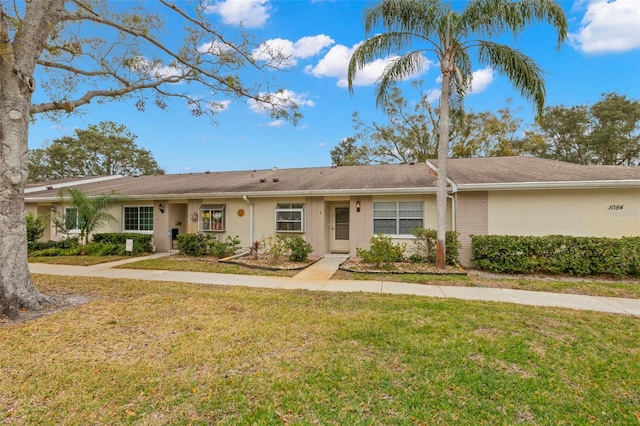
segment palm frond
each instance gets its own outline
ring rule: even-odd
[[[546,93],[545,89],[543,73],[542,69],[536,64],[534,60],[521,52],[504,45],[487,41],[480,41],[478,47],[478,58],[481,63],[492,66],[501,74],[506,76],[515,88],[519,90],[522,96],[534,105],[538,113],[541,113],[544,107]]]
[[[380,107],[384,106],[396,83],[406,79],[416,74],[424,69],[427,63],[422,51],[414,51],[404,55],[393,61],[386,66],[382,75],[378,82],[376,93],[376,105]]]
[[[557,31],[558,35],[557,44],[558,49],[563,40],[567,37],[568,27],[564,12],[561,6],[553,0],[523,0],[515,2],[511,0],[476,0],[469,3],[461,14],[461,24],[467,28],[467,35],[475,34],[484,38],[490,38],[510,32],[515,35],[523,31],[527,26],[533,22],[539,21],[551,24]]]

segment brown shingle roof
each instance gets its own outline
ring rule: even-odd
[[[133,197],[154,196],[179,196],[183,197],[210,194],[264,195],[298,193],[302,194],[319,193],[368,192],[402,190],[422,190],[435,187],[435,174],[424,164],[404,165],[355,166],[288,169],[220,172],[132,177],[125,177],[104,182],[84,184],[79,187],[88,195],[95,195],[107,192],[112,190],[120,194]],[[49,191],[31,192],[26,198],[34,198],[58,196],[58,191]]]
[[[85,183],[80,178],[78,186],[88,195],[96,195],[112,191],[134,198],[175,198],[229,196],[261,196],[330,194],[365,194],[435,192],[436,174],[426,163],[415,164],[329,167],[220,172],[130,177]],[[488,158],[450,159],[448,165],[448,177],[462,190],[473,190],[475,186],[490,185],[516,185],[521,188],[534,187],[536,183],[557,184],[580,182],[586,187],[606,181],[614,185],[631,180],[635,186],[640,187],[640,168],[616,166],[587,166],[530,157],[495,157]],[[51,200],[59,197],[55,181],[46,183],[54,189],[31,192],[26,195],[27,200]],[[437,161],[431,160],[432,164],[437,165]]]
[[[640,180],[640,167],[608,166],[588,166],[552,160],[530,157],[515,156],[511,157],[496,157],[480,158],[450,159],[448,165],[448,176],[456,185],[475,184],[501,184],[538,182],[542,183],[563,182],[584,182],[603,181]],[[437,161],[431,162],[437,166]]]

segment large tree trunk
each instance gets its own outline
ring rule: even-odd
[[[24,199],[24,187],[27,177],[27,151],[29,103],[19,100],[3,100],[0,105],[0,257],[2,264],[0,271],[0,311],[12,319],[17,318],[19,308],[38,309],[45,299],[33,285],[29,271],[27,257],[27,238]]]
[[[63,10],[64,0],[49,0],[36,2],[27,2],[24,20],[13,35],[13,39],[4,18],[4,12],[0,1],[0,99],[0,312],[13,319],[19,316],[19,309],[38,309],[46,299],[34,286],[30,276],[27,258],[27,240],[24,198],[24,188],[28,175],[28,130],[31,99],[35,86],[33,75],[37,58],[39,58],[49,34],[53,29],[55,19]]]

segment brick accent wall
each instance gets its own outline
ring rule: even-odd
[[[459,260],[462,265],[466,267],[474,266],[471,260],[471,242],[470,235],[488,235],[488,192],[465,192],[456,194],[457,201],[456,210],[456,230],[460,233],[459,240],[461,245],[459,253]]]

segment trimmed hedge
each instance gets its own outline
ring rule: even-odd
[[[177,240],[178,244],[178,248],[182,254],[189,256],[201,256],[212,255],[218,258],[224,258],[234,255],[238,251],[240,244],[240,240],[236,237],[227,236],[226,240],[220,240],[217,236],[203,233],[197,233],[195,234],[179,234]]]
[[[70,249],[77,248],[79,244],[78,237],[71,237],[58,241],[36,242],[28,242],[28,252],[41,251],[51,249]]]
[[[127,239],[133,239],[133,250],[132,254],[151,253],[152,251],[152,241],[153,235],[149,234],[127,233],[99,233],[93,235],[92,241],[95,243],[109,244],[114,245],[125,245]]]
[[[502,273],[534,273],[584,275],[609,275],[617,277],[640,277],[640,237],[624,237],[620,239],[589,237],[578,237],[555,235],[541,237],[527,236],[472,235],[472,258],[479,269]]]

